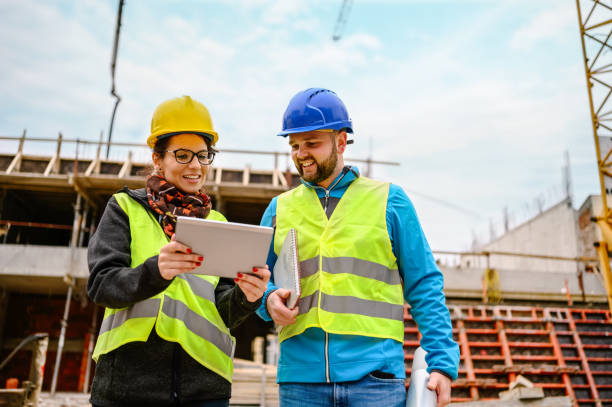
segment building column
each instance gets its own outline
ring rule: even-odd
[[[4,204],[7,193],[6,189],[2,188],[0,190],[0,219],[1,219],[3,214]]]
[[[10,294],[4,288],[0,288],[0,350],[2,350],[4,345],[4,334],[6,321],[6,317],[9,300]]]
[[[6,243],[8,236],[10,225],[8,224],[0,224],[0,241],[2,241],[2,243]],[[7,190],[3,188],[1,189],[0,190],[0,220],[2,220],[4,211],[4,206],[7,194]]]

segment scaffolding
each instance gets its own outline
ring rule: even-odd
[[[508,389],[509,385],[520,374],[532,381],[536,387],[541,387],[547,397],[567,396],[573,399],[575,407],[599,407],[612,406],[612,319],[609,309],[595,309],[516,306],[456,305],[450,304],[454,338],[461,348],[459,377],[452,385],[452,402],[498,399],[498,392]],[[407,306],[405,312],[405,338],[404,342],[406,369],[409,376],[413,352],[420,344],[420,335]]]

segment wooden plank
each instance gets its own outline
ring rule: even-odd
[[[130,174],[132,166],[132,151],[128,151],[128,156],[118,174],[118,178],[124,178]]]
[[[57,174],[57,170],[53,170],[58,166],[56,164],[58,163],[59,157],[60,156],[56,155],[52,157],[52,158],[49,162],[43,174],[43,176],[49,176],[49,173],[50,175],[52,171]]]
[[[278,385],[276,382],[276,366],[263,364],[244,360],[236,360],[233,378],[232,389],[232,396],[230,400],[230,405],[234,406],[251,405],[264,405],[267,407],[274,407],[278,406]]]
[[[6,171],[6,174],[10,174],[14,172],[15,170],[18,171],[21,163],[22,157],[23,156],[22,152],[18,152],[14,157],[10,164],[9,165]]]
[[[244,185],[248,185],[250,180],[250,168],[248,165],[244,170],[243,172],[242,183]]]

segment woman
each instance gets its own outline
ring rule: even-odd
[[[235,281],[188,273],[201,264],[204,258],[173,238],[177,215],[224,220],[223,215],[211,209],[210,198],[201,192],[209,166],[214,158],[213,146],[218,139],[206,107],[187,96],[163,102],[154,112],[148,144],[153,148],[154,173],[146,179],[146,188],[135,190],[125,189],[111,197],[88,249],[89,276],[87,293],[95,303],[107,307],[93,356],[97,363],[91,394],[91,403],[95,406],[129,406],[142,405],[212,407],[229,405],[233,353],[235,342],[228,329],[237,326],[260,305],[270,274],[268,268],[253,267],[254,275],[239,274]]]

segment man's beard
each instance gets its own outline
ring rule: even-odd
[[[300,160],[296,163],[296,167],[299,174],[305,181],[312,183],[317,184],[325,180],[330,177],[333,173],[336,167],[338,159],[337,152],[337,148],[335,144],[336,143],[332,143],[332,150],[328,158],[321,162],[319,162],[311,156],[305,159]],[[302,166],[298,163],[311,159],[316,162],[317,169],[315,174],[306,178],[303,171]]]

